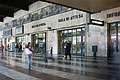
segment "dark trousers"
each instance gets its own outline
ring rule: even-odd
[[[68,55],[69,55],[70,61],[71,59],[71,54],[67,54],[66,53],[65,58],[66,60]]]
[[[2,49],[2,54],[3,52],[3,47]]]

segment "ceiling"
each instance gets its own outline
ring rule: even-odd
[[[14,12],[15,12],[21,9],[26,10],[28,10],[29,5],[39,0],[1,0],[0,3],[0,22],[3,22],[3,18],[9,16],[9,17],[13,17]]]
[[[43,1],[55,3],[67,6],[73,8],[81,10],[92,13],[94,13],[109,9],[113,8],[120,7],[120,0],[41,0]]]

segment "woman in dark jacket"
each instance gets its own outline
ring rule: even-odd
[[[65,52],[65,57],[64,57],[67,61],[67,59],[68,54],[71,61],[71,53],[70,52],[71,48],[71,44],[69,40],[68,40],[66,45]]]

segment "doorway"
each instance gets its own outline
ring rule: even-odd
[[[32,45],[35,53],[38,53],[43,54],[45,52],[46,48],[45,44],[46,46],[46,33],[35,33],[37,34],[33,34],[32,37]]]
[[[120,54],[120,22],[116,22],[114,23],[110,23],[109,26],[109,47],[110,51],[109,49],[109,55],[112,56],[116,54]]]
[[[86,28],[82,27],[77,29],[63,30],[58,32],[59,37],[58,40],[59,40],[58,43],[59,41],[58,47],[59,45],[59,53],[60,53],[64,54],[65,52],[66,40],[70,40],[71,44],[71,54],[75,55],[79,55],[84,56],[85,54],[85,29]]]

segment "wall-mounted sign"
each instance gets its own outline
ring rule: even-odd
[[[116,17],[120,16],[120,11],[116,11],[118,12],[115,12],[107,14],[107,16],[105,17],[109,18]]]
[[[3,31],[3,35],[4,37],[11,36],[12,36],[12,29],[8,29]]]
[[[59,19],[58,18],[58,22],[62,22],[72,20],[76,19],[83,18],[83,14],[77,14],[79,15],[74,15],[72,16]]]
[[[96,20],[94,19],[90,19],[90,24],[102,26],[104,26],[104,21]]]
[[[23,25],[21,26],[16,27],[16,32],[15,30],[16,34],[16,35],[21,34],[25,33],[24,32],[24,26]]]
[[[45,26],[47,24],[45,23],[40,23],[42,24],[37,24],[32,26],[32,28],[37,28],[38,27]]]

